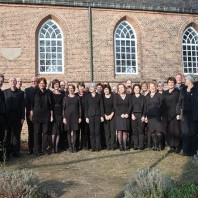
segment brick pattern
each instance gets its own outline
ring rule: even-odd
[[[130,77],[135,83],[142,80],[159,79],[164,79],[177,73],[182,71],[182,34],[186,27],[191,23],[197,30],[198,19],[198,15],[174,13],[122,10],[92,8],[92,21],[93,53],[94,81],[109,81],[114,83],[124,81]],[[39,75],[37,71],[37,32],[43,21],[52,18],[59,24],[62,29],[64,38],[64,64],[65,70],[64,74],[54,75],[56,74],[46,74],[45,77],[50,80],[55,78],[67,80],[71,82],[83,81],[90,82],[90,64],[89,21],[87,8],[50,6],[40,5],[26,5],[0,4],[0,48],[22,48],[22,53],[19,57],[12,61],[6,59],[0,55],[0,72],[5,73],[6,80],[12,76],[21,76],[24,82],[25,88],[29,84],[30,78],[35,75]],[[137,39],[138,59],[138,75],[115,75],[114,68],[114,30],[121,20],[127,20],[133,27],[136,33]]]

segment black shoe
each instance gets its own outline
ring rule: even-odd
[[[99,148],[95,150],[98,152],[102,150]]]
[[[28,154],[28,155],[32,155],[33,153],[33,151],[29,151]]]
[[[13,153],[13,157],[21,157],[21,154],[19,153]]]
[[[123,151],[123,148],[121,144],[119,146],[119,150],[122,151]]]
[[[138,150],[138,148],[136,147],[134,147],[133,150]]]
[[[174,150],[176,149],[172,148],[167,152],[170,153],[174,153],[176,151]]]
[[[36,152],[35,155],[37,156],[41,156],[45,154],[42,152]]]
[[[176,154],[178,154],[182,151],[181,150],[180,148],[176,148],[175,151]]]
[[[143,150],[144,150],[144,147],[141,147],[138,149]]]
[[[95,152],[95,149],[91,149],[91,152]]]

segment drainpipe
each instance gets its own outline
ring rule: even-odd
[[[89,34],[90,48],[90,81],[93,82],[93,52],[92,37],[92,10],[90,6],[89,9]]]

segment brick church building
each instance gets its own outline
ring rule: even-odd
[[[0,72],[5,74],[6,79],[12,76],[21,76],[23,80],[28,83],[32,76],[44,76],[50,80],[56,78],[72,82],[83,81],[88,82],[92,81],[96,82],[100,81],[119,82],[130,79],[135,82],[139,82],[143,80],[158,79],[164,79],[177,73],[189,73],[198,74],[198,0],[104,0],[12,0],[0,0]]]

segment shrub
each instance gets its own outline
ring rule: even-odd
[[[147,169],[143,170],[139,170],[135,173],[134,178],[126,187],[124,191],[125,197],[126,198],[164,198],[172,186],[172,181],[170,177],[157,170],[151,169]]]
[[[186,183],[180,186],[175,186],[170,190],[168,194],[168,198],[197,198],[198,196],[198,183],[193,183],[187,182],[189,183]]]
[[[40,186],[39,185],[38,177],[37,176],[33,171],[29,170],[16,170],[18,171],[11,170],[7,170],[3,169],[1,170],[0,171],[0,197],[5,197],[14,198],[18,197],[23,198],[43,198],[48,197],[47,192],[45,189]]]

